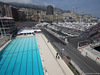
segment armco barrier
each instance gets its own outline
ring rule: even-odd
[[[63,56],[63,59],[67,65],[68,64],[71,63],[75,69],[79,72],[80,75],[86,75],[74,62],[69,58],[65,56]]]

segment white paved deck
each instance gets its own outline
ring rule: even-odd
[[[56,59],[56,54],[57,52],[56,51],[50,43],[50,41],[48,44],[46,37],[42,34],[36,34],[37,41],[40,53],[42,63],[44,71],[44,74],[47,75],[74,75],[72,72],[61,58],[60,59]]]
[[[9,41],[5,43],[1,48],[0,46],[0,52],[6,45],[7,47],[7,43],[8,45],[11,41],[10,39]]]

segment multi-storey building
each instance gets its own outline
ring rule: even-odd
[[[1,11],[0,16],[2,17],[6,16],[7,17],[13,17],[15,21],[19,21],[18,9],[16,7],[5,5],[0,5],[0,9]]]
[[[46,11],[46,15],[53,15],[54,14],[53,7],[52,5],[48,5]]]
[[[12,35],[16,33],[17,31],[17,29],[14,24],[14,19],[10,17],[0,17],[0,34],[1,36]]]
[[[22,10],[20,10],[18,11],[19,15],[19,20],[22,21],[26,21],[26,15],[24,11]]]

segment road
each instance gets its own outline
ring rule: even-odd
[[[85,57],[81,55],[80,52],[70,45],[70,44],[66,44],[66,45],[64,45],[61,43],[61,40],[56,37],[44,29],[42,29],[42,32],[47,35],[46,35],[52,42],[61,51],[62,49],[65,49],[63,53],[65,54],[66,56],[69,56],[73,62],[74,61],[75,64],[79,67],[84,73],[95,73],[95,75],[97,75],[96,73],[100,73],[100,65],[91,60],[91,59],[88,58],[88,57]],[[100,75],[100,74],[97,74]],[[91,74],[92,75],[92,74]],[[93,74],[94,75],[94,74]]]

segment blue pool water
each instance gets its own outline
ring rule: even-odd
[[[11,41],[0,53],[0,75],[44,75],[42,65],[40,56],[38,47],[37,42],[35,37],[24,37],[22,38],[17,38]]]

